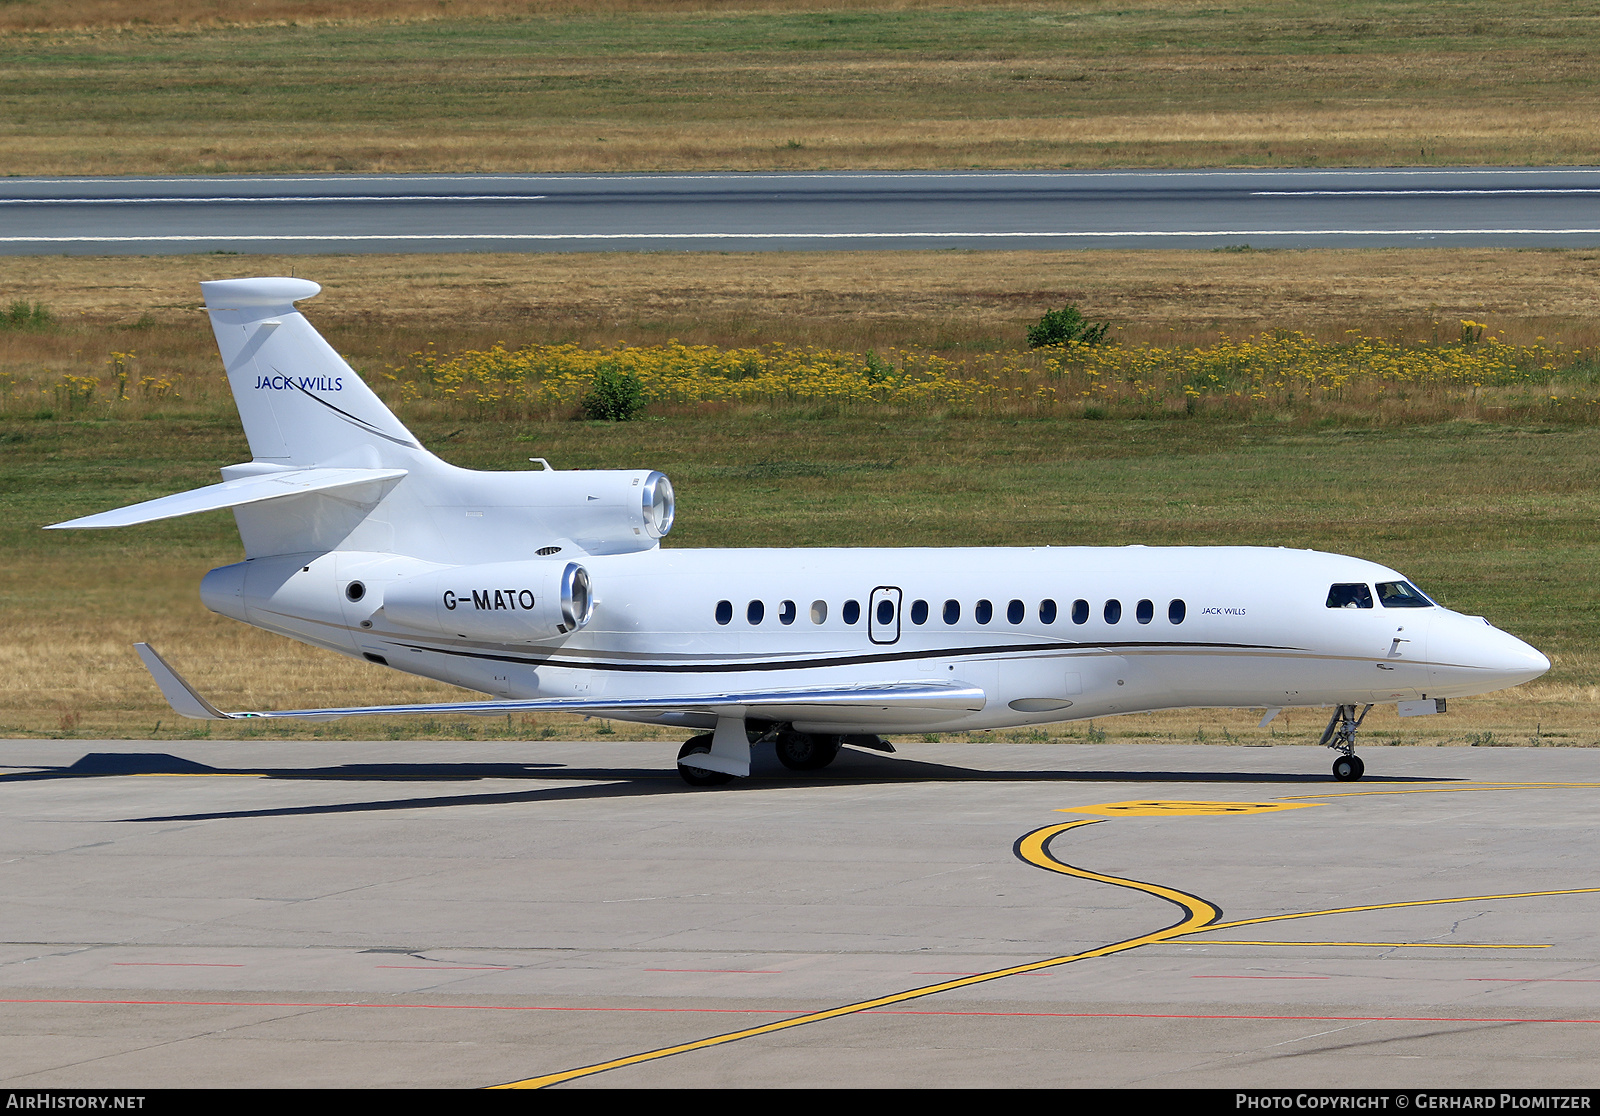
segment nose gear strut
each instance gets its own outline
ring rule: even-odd
[[[1369,703],[1363,707],[1358,716],[1355,704],[1342,704],[1337,707],[1326,728],[1319,743],[1342,753],[1333,763],[1333,777],[1339,781],[1354,781],[1360,779],[1364,771],[1364,763],[1355,753],[1355,741],[1357,730],[1374,705]]]

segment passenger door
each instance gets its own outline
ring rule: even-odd
[[[901,588],[881,586],[873,589],[869,602],[869,637],[872,643],[881,645],[896,643],[900,637],[900,616],[902,596]]]

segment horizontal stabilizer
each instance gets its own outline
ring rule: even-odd
[[[252,712],[221,712],[199,694],[145,643],[134,645],[172,708],[181,715],[198,719],[285,719],[324,720],[353,716],[440,714],[497,716],[518,712],[565,712],[596,714],[633,712],[727,714],[776,720],[828,720],[830,713],[843,717],[864,712],[939,713],[975,712],[984,708],[987,699],[982,689],[959,682],[941,683],[905,682],[849,687],[803,688],[710,695],[621,699],[585,699],[549,698]]]
[[[335,490],[387,481],[395,481],[408,475],[406,469],[316,468],[280,469],[225,481],[217,484],[51,525],[46,529],[103,528],[122,527],[193,514],[230,508],[288,497]]]

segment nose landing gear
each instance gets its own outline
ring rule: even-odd
[[[1320,743],[1341,753],[1332,766],[1333,777],[1339,781],[1358,781],[1364,773],[1364,763],[1355,753],[1355,741],[1357,730],[1367,714],[1373,707],[1372,703],[1365,705],[1357,715],[1355,704],[1341,704],[1336,709],[1321,739]]]

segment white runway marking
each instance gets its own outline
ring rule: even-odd
[[[1497,188],[1399,189],[1301,190],[1253,191],[1249,196],[1256,197],[1436,197],[1459,196],[1518,196],[1543,195],[1587,195],[1600,194],[1600,188],[1574,188]]]
[[[547,195],[450,195],[389,195],[376,194],[372,195],[230,196],[104,197],[18,198],[0,198],[0,205],[119,205],[142,204],[184,204],[318,202],[467,201],[511,201],[544,199]]]

